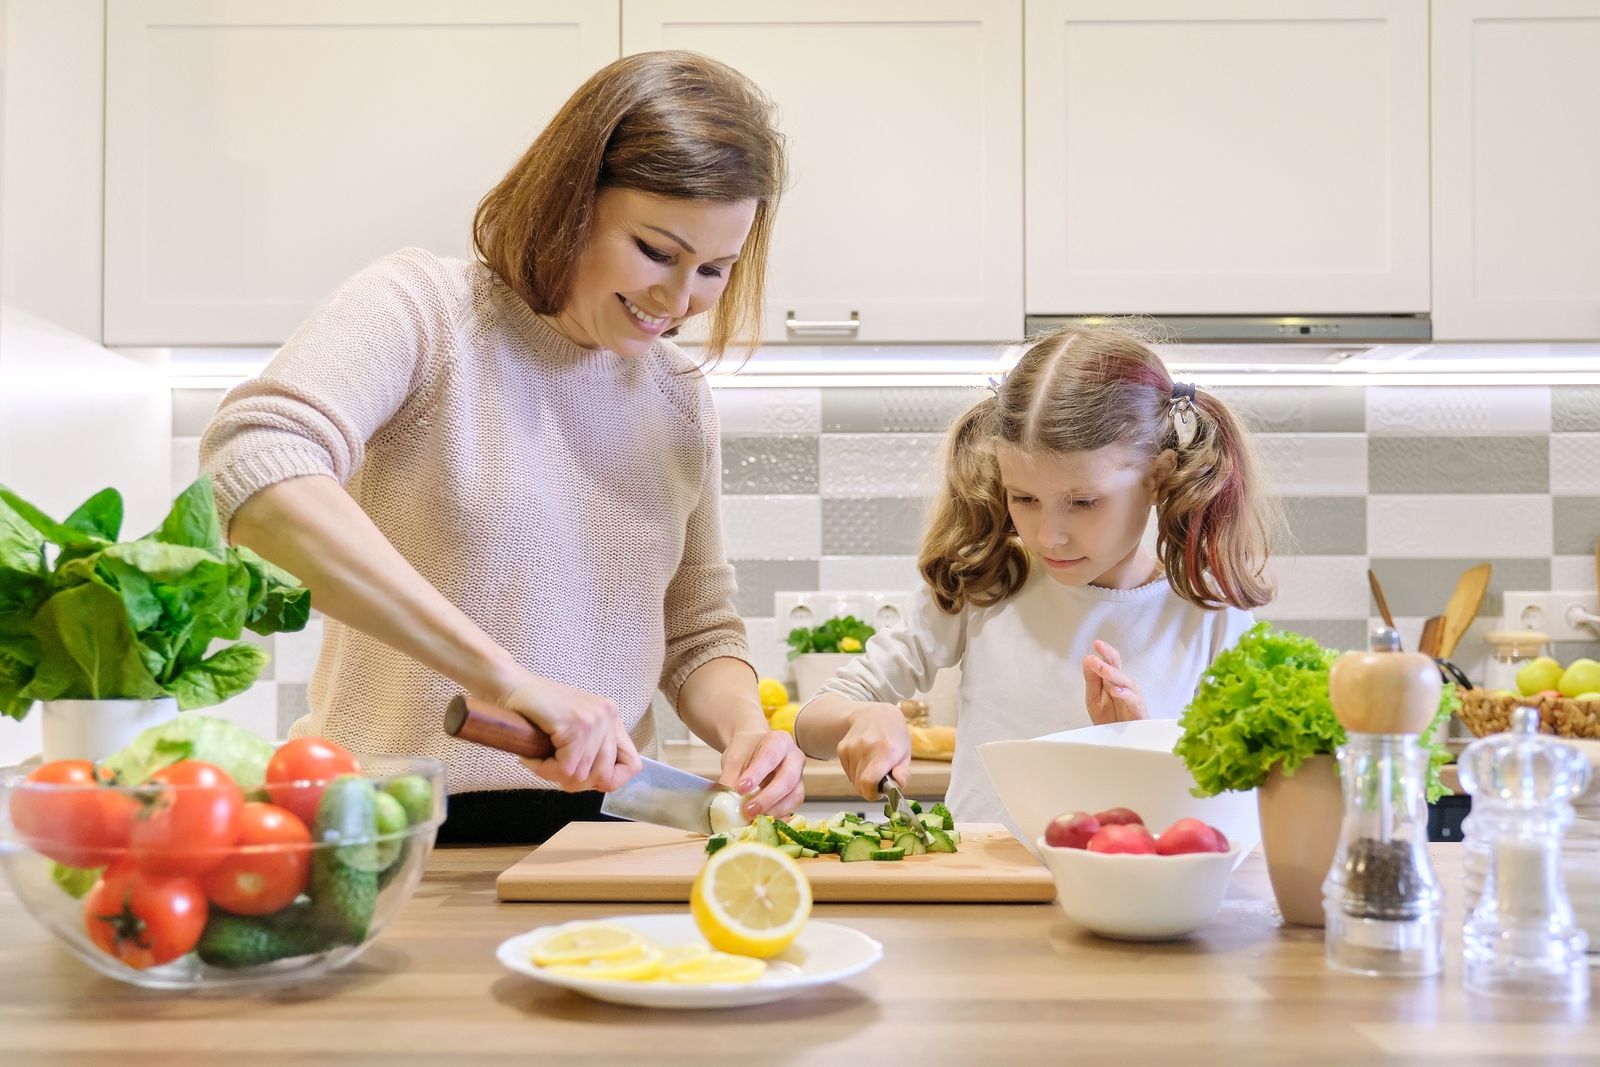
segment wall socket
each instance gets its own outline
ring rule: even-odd
[[[1548,633],[1552,641],[1600,641],[1600,605],[1594,592],[1507,592],[1503,594],[1505,626],[1511,629],[1529,629]],[[1584,619],[1593,620],[1593,624],[1585,624]]]

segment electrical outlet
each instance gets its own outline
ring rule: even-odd
[[[1600,605],[1594,592],[1506,592],[1503,596],[1505,625],[1513,629],[1524,628],[1548,633],[1552,641],[1600,641]]]

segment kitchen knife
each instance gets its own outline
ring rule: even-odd
[[[662,825],[710,835],[710,804],[720,794],[734,792],[708,780],[657,761],[642,758],[642,770],[621,787],[604,795],[601,813],[625,819]],[[548,758],[555,752],[550,737],[536,725],[517,713],[462,694],[451,699],[444,720],[445,731],[453,736],[532,759]]]
[[[888,774],[879,782],[879,789],[885,800],[885,816],[892,820],[898,814],[910,822],[910,829],[925,845],[931,843],[931,837],[918,815],[912,811],[896,781]]]

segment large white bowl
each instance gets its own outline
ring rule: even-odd
[[[1117,939],[1148,941],[1185,937],[1210,921],[1219,909],[1240,849],[1225,853],[1198,853],[1169,856],[1142,854],[1102,854],[1083,849],[1051,847],[1040,837],[1034,844],[1056,882],[1059,906],[1072,921],[1097,934]]]
[[[1124,806],[1138,813],[1156,835],[1180,818],[1195,817],[1221,830],[1229,838],[1235,868],[1261,840],[1255,792],[1229,792],[1206,798],[1193,797],[1194,781],[1183,761],[1171,752],[1182,733],[1176,720],[1147,720],[1092,727],[1026,740],[990,742],[979,746],[979,756],[1019,838],[1031,845],[1055,816],[1076,811],[1094,812]]]

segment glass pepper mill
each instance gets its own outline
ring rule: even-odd
[[[1589,992],[1586,933],[1576,926],[1560,867],[1561,839],[1573,816],[1572,800],[1584,792],[1591,769],[1582,751],[1538,734],[1539,713],[1533,708],[1520,707],[1513,710],[1511,732],[1484,737],[1470,744],[1460,759],[1460,780],[1473,799],[1471,834],[1487,847],[1488,867],[1482,894],[1464,926],[1463,941],[1466,988],[1479,993],[1565,1001],[1584,1000]]]
[[[1324,885],[1326,960],[1331,967],[1364,975],[1425,976],[1439,973],[1442,960],[1442,896],[1427,854],[1426,776],[1431,753],[1416,738],[1437,715],[1442,687],[1438,667],[1428,655],[1400,652],[1397,632],[1382,627],[1374,632],[1371,650],[1345,653],[1336,660],[1329,674],[1330,702],[1348,737],[1337,752],[1345,809],[1339,845]]]

